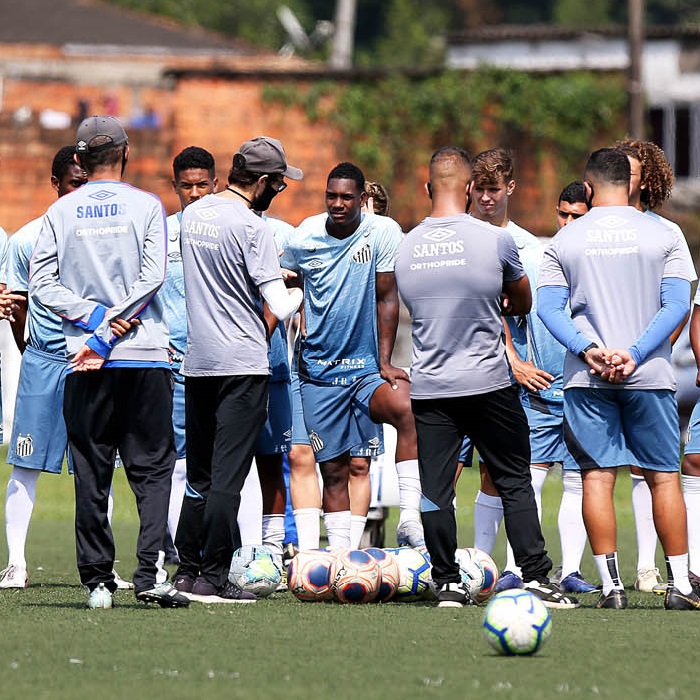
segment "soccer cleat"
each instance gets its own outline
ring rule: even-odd
[[[506,590],[519,589],[523,587],[523,582],[522,578],[513,572],[505,570],[501,573],[494,588],[494,593],[502,592]]]
[[[125,580],[114,570],[112,572],[117,589],[122,590],[129,590],[135,588],[132,582]]]
[[[181,593],[188,593],[192,592],[193,587],[195,579],[191,576],[187,574],[176,574],[172,582],[173,586]]]
[[[155,584],[152,588],[142,591],[137,592],[135,595],[137,600],[146,603],[157,603],[162,608],[176,608],[189,606],[190,600],[176,589],[174,586],[167,582],[165,583]]]
[[[396,534],[398,547],[409,547],[423,551],[426,551],[426,548],[422,523],[416,520],[408,520],[398,525]]]
[[[594,607],[598,609],[626,609],[628,606],[628,602],[626,592],[621,589],[613,589],[607,594],[601,594]]]
[[[668,588],[665,594],[664,607],[668,610],[696,610],[700,609],[700,598],[697,589],[694,585],[693,588],[689,594],[683,594],[676,587]]]
[[[567,593],[601,593],[601,588],[585,580],[581,573],[577,571],[561,579],[559,586],[561,590]]]
[[[11,588],[24,588],[28,586],[27,568],[21,568],[15,565],[11,565],[0,572],[0,588],[8,589]]]
[[[697,575],[691,571],[689,571],[688,577],[691,584],[694,588],[700,588],[700,576]]]
[[[642,592],[650,592],[659,595],[664,595],[666,592],[666,586],[662,583],[660,574],[658,568],[647,568],[645,569],[639,569],[637,573],[637,578],[635,584],[635,589]]]
[[[473,604],[468,591],[462,583],[446,583],[437,594],[437,607],[446,608],[461,608]]]
[[[89,591],[87,605],[88,609],[111,609],[113,606],[113,595],[111,591],[107,589],[104,583],[99,583],[97,587]]]
[[[566,609],[577,608],[580,604],[577,598],[564,595],[560,588],[554,584],[535,580],[524,583],[523,588],[539,598],[546,607],[557,609]]]
[[[206,603],[251,603],[257,601],[257,595],[243,590],[228,580],[222,587],[218,588],[203,577],[199,576],[194,582],[192,591],[186,595],[191,600]]]

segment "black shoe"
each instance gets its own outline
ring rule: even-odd
[[[617,609],[626,609],[628,606],[627,596],[625,591],[621,589],[613,589],[606,595],[603,593],[595,604],[594,608]]]
[[[693,585],[693,590],[688,594],[683,594],[676,587],[668,588],[665,595],[664,606],[666,610],[693,610],[700,609],[700,598],[697,587]]]
[[[257,601],[257,595],[243,590],[234,584],[228,581],[222,586],[218,588],[203,577],[199,576],[194,582],[192,590],[187,596],[192,600],[208,603],[249,603]]]
[[[443,585],[437,595],[438,607],[448,607],[459,608],[473,604],[468,591],[463,583],[448,583]]]
[[[539,598],[547,608],[562,609],[569,609],[579,607],[580,603],[576,597],[567,595],[556,585],[549,582],[541,582],[535,580],[524,583],[523,588]]]
[[[156,603],[163,608],[171,608],[188,607],[191,601],[180,592],[168,582],[154,585],[153,588],[137,592],[135,595],[138,600],[145,603]]]
[[[691,584],[695,589],[700,588],[700,576],[690,571],[689,570],[688,577]]]
[[[173,579],[172,583],[175,588],[180,592],[184,593],[188,593],[192,592],[193,587],[195,579],[188,574],[176,574]]]

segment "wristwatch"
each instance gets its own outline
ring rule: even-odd
[[[578,357],[583,361],[586,362],[586,353],[590,350],[599,347],[597,343],[593,342],[592,342],[581,351],[578,353]]]

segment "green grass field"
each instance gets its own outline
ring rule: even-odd
[[[112,611],[86,611],[84,590],[78,585],[74,559],[72,480],[68,476],[44,476],[39,480],[37,503],[28,541],[29,589],[0,591],[0,697],[4,700],[47,698],[55,699],[228,698],[343,699],[484,698],[634,698],[666,700],[695,697],[694,647],[700,640],[700,614],[664,611],[661,597],[629,591],[631,608],[626,611],[594,611],[595,595],[584,596],[582,609],[553,612],[553,634],[546,646],[534,657],[507,658],[496,655],[481,635],[482,608],[438,610],[428,603],[351,606],[299,603],[288,592],[252,605],[192,605],[186,610],[164,610],[137,604],[132,593],[119,591]],[[133,499],[120,469],[116,476],[114,526],[120,571],[125,577],[133,570],[137,521]],[[621,568],[627,587],[633,586],[636,561],[629,478],[622,474],[618,484]],[[545,486],[543,526],[553,560],[560,556],[555,522],[561,483],[552,475]],[[466,470],[460,484],[460,545],[472,544],[471,505],[477,487],[475,470]],[[589,552],[584,559],[584,574],[598,579]],[[0,487],[3,493],[10,467],[0,461]],[[4,567],[6,550],[4,536],[0,537],[0,562]],[[504,545],[498,542],[495,559],[504,564]]]

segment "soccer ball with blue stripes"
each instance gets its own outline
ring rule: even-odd
[[[264,597],[268,596],[276,591],[281,581],[281,573],[275,564],[271,554],[265,547],[245,545],[234,552],[228,577],[230,581],[243,590],[253,593],[259,597]]]
[[[485,612],[483,626],[488,643],[499,653],[507,656],[532,654],[538,651],[551,634],[552,625],[550,612],[541,600],[525,589],[512,589],[496,594],[487,605]]]
[[[411,602],[431,597],[432,573],[430,561],[423,553],[416,549],[408,547],[388,548],[386,551],[391,552],[396,558],[399,570],[399,581],[393,600],[405,602]]]
[[[331,571],[332,584],[337,600],[343,603],[365,603],[375,599],[379,592],[381,578],[381,574],[378,562],[366,551],[349,549],[337,552],[335,561]]]
[[[304,601],[321,601],[332,600],[335,596],[331,571],[336,559],[335,554],[326,550],[302,550],[291,560],[287,572],[287,583],[289,589],[297,599]]]

